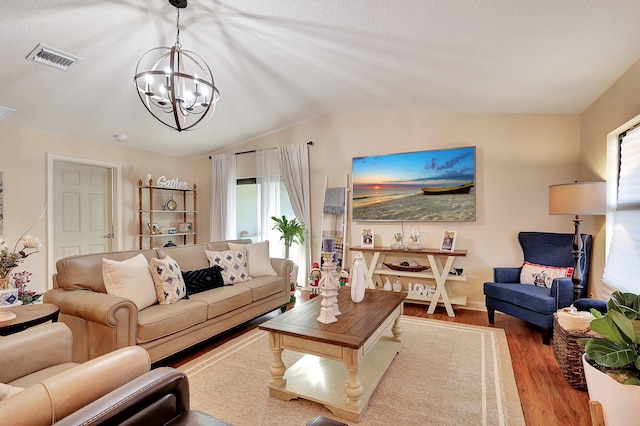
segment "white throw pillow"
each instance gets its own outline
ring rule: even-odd
[[[550,288],[554,279],[556,278],[571,277],[573,271],[573,267],[560,267],[541,265],[528,262],[524,262],[522,266],[520,277],[520,282],[526,284],[531,284]]]
[[[230,250],[246,250],[247,255],[248,269],[249,275],[252,277],[269,276],[275,276],[277,275],[272,266],[269,251],[269,240],[253,244],[228,243]]]
[[[108,294],[126,298],[131,300],[137,307],[139,311],[158,302],[157,299],[154,282],[149,269],[149,263],[142,253],[131,258],[121,261],[117,261],[103,258],[102,273],[106,290]]]
[[[155,286],[158,302],[161,304],[171,304],[186,296],[186,287],[181,270],[177,262],[168,255],[163,259],[159,259],[155,258],[151,259],[149,267]]]
[[[251,279],[248,270],[246,251],[240,250],[214,251],[204,250],[211,266],[219,265],[222,269],[221,274],[226,285],[246,281]]]

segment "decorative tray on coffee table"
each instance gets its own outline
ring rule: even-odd
[[[12,319],[16,318],[16,314],[10,311],[9,309],[22,305],[24,303],[23,302],[19,300],[10,305],[0,305],[0,322],[12,320]]]
[[[410,266],[405,265],[389,263],[383,263],[383,265],[392,270],[407,272],[418,272],[423,271],[430,268],[428,267],[430,266],[420,265],[408,265]]]

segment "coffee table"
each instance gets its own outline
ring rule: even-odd
[[[269,332],[269,345],[274,357],[270,370],[272,378],[268,385],[269,395],[285,400],[301,398],[321,403],[335,415],[358,423],[367,408],[371,395],[396,355],[402,349],[401,334],[401,317],[406,293],[367,289],[364,300],[356,304],[351,301],[349,287],[341,287],[338,296],[338,305],[341,312],[336,323],[326,324],[316,321],[320,311],[321,297],[315,298],[262,324],[259,328]],[[282,361],[283,348],[307,354],[288,369]]]
[[[6,321],[0,322],[0,335],[4,336],[19,332],[36,325],[42,324],[49,321],[57,322],[60,308],[54,304],[31,304],[29,305],[23,305],[10,309],[16,314],[16,318]]]

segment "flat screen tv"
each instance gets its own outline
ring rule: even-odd
[[[476,221],[475,154],[477,150],[473,147],[466,147],[359,157],[354,157],[352,161],[352,221]]]

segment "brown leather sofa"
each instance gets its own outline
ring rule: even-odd
[[[57,272],[53,277],[53,289],[46,292],[42,301],[60,306],[59,321],[65,323],[73,332],[73,361],[82,362],[124,347],[137,345],[147,350],[153,363],[259,316],[279,308],[285,309],[290,297],[289,277],[294,264],[289,260],[272,258],[271,265],[278,276],[262,276],[228,286],[208,290],[167,305],[156,304],[140,310],[130,299],[107,294],[102,275],[102,258],[122,261],[141,253],[149,260],[169,255],[176,260],[182,271],[199,270],[210,266],[204,250],[220,251],[229,250],[228,242],[250,244],[250,240],[235,240],[177,247],[73,256],[59,260],[56,265]]]
[[[76,411],[55,424],[57,426],[133,425],[143,425],[147,426],[162,425],[180,426],[185,425],[199,425],[228,426],[228,424],[214,418],[200,411],[190,410],[189,385],[187,376],[181,371],[168,367],[161,367],[147,373]]]
[[[0,423],[4,426],[29,426],[50,425],[103,396],[148,372],[150,368],[150,360],[146,350],[133,346],[121,349],[78,365],[71,360],[72,346],[71,331],[62,323],[53,323],[36,327],[8,336],[0,338],[0,357],[2,364],[0,371],[0,383],[9,385],[15,389],[16,393],[0,401]]]

